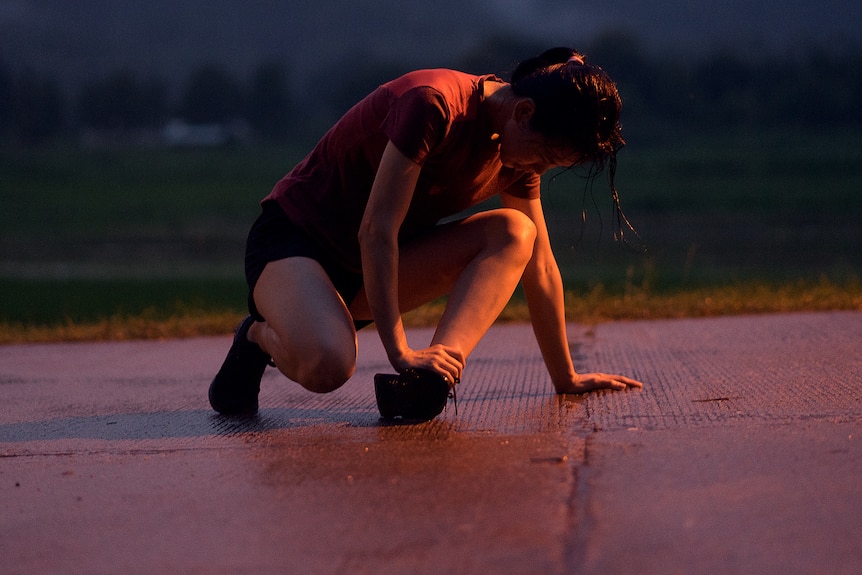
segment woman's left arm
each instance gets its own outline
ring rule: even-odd
[[[527,215],[535,223],[537,234],[533,255],[523,274],[522,285],[529,310],[534,333],[553,384],[558,393],[582,393],[599,389],[620,389],[643,386],[640,382],[623,376],[600,373],[590,373],[578,374],[574,368],[567,339],[563,283],[556,260],[553,254],[540,199],[524,199],[502,193],[502,206],[519,210]]]

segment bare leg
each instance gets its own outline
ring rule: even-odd
[[[437,327],[432,342],[460,348],[466,358],[498,316],[512,295],[532,254],[536,231],[533,222],[525,215],[513,209],[500,209],[480,213],[459,222],[443,226],[428,236],[400,248],[399,295],[402,312],[449,293],[446,309]],[[356,319],[371,319],[364,293],[360,291],[350,309]]]
[[[510,208],[479,213],[462,221],[443,226],[418,241],[402,247],[400,251],[399,290],[402,311],[406,311],[448,293],[448,305],[431,342],[460,348],[466,358],[508,302],[531,256],[535,239],[535,225],[523,214]],[[282,373],[311,391],[328,392],[340,387],[355,371],[357,343],[353,319],[371,319],[364,291],[360,290],[349,311],[319,264],[310,258],[295,257],[268,263],[254,290],[255,304],[267,321],[253,324],[247,337],[271,356]]]
[[[356,336],[352,318],[344,303],[320,265],[310,258],[294,257],[268,263],[255,286],[254,294],[255,304],[267,322],[253,324],[247,337],[270,355],[282,373],[311,391],[323,393],[339,388],[354,373],[357,353]]]

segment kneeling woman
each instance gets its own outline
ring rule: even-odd
[[[640,382],[620,375],[575,372],[566,339],[563,284],[549,241],[540,198],[540,176],[548,169],[586,164],[602,167],[623,144],[619,121],[621,103],[614,81],[571,49],[557,47],[519,65],[509,84],[492,75],[478,76],[443,69],[415,71],[383,85],[350,109],[324,136],[307,157],[288,173],[262,202],[262,214],[250,232],[246,256],[250,315],[239,327],[227,357],[210,388],[210,403],[220,413],[256,412],[261,375],[271,361],[287,377],[313,392],[333,392],[353,375],[357,358],[356,328],[374,322],[393,369],[419,385],[449,386],[460,380],[470,353],[498,316],[521,281],[540,350],[556,392],[563,394],[641,386]],[[447,304],[428,348],[415,349],[408,343],[400,314],[447,294]],[[503,206],[443,224],[438,222],[496,195]]]

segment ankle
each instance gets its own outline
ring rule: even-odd
[[[261,336],[261,330],[264,324],[258,321],[254,321],[248,328],[248,332],[246,332],[245,337],[249,343],[253,343],[262,349],[264,348],[259,343],[264,340]]]
[[[275,363],[273,362],[272,355],[268,350],[269,346],[266,345],[268,333],[268,326],[263,322],[254,321],[250,326],[246,334],[246,340],[258,348],[261,352],[269,357],[269,365],[274,367]]]

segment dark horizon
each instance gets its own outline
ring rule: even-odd
[[[830,50],[862,46],[862,4],[848,0],[825,0],[814,6],[807,2],[774,0],[754,5],[746,0],[729,0],[699,4],[673,0],[654,6],[631,0],[611,0],[600,5],[562,0],[441,0],[432,4],[382,0],[366,6],[344,0],[326,3],[266,2],[247,3],[240,0],[190,0],[180,3],[164,0],[95,0],[71,3],[64,0],[21,0],[0,4],[0,65],[56,76],[64,85],[73,85],[123,69],[164,76],[171,82],[204,63],[215,63],[239,75],[265,60],[280,60],[299,84],[318,70],[352,61],[354,66],[382,63],[411,66],[449,66],[493,37],[526,44],[582,46],[609,30],[634,38],[650,53],[698,56],[710,51],[729,50],[750,58],[815,49]]]

